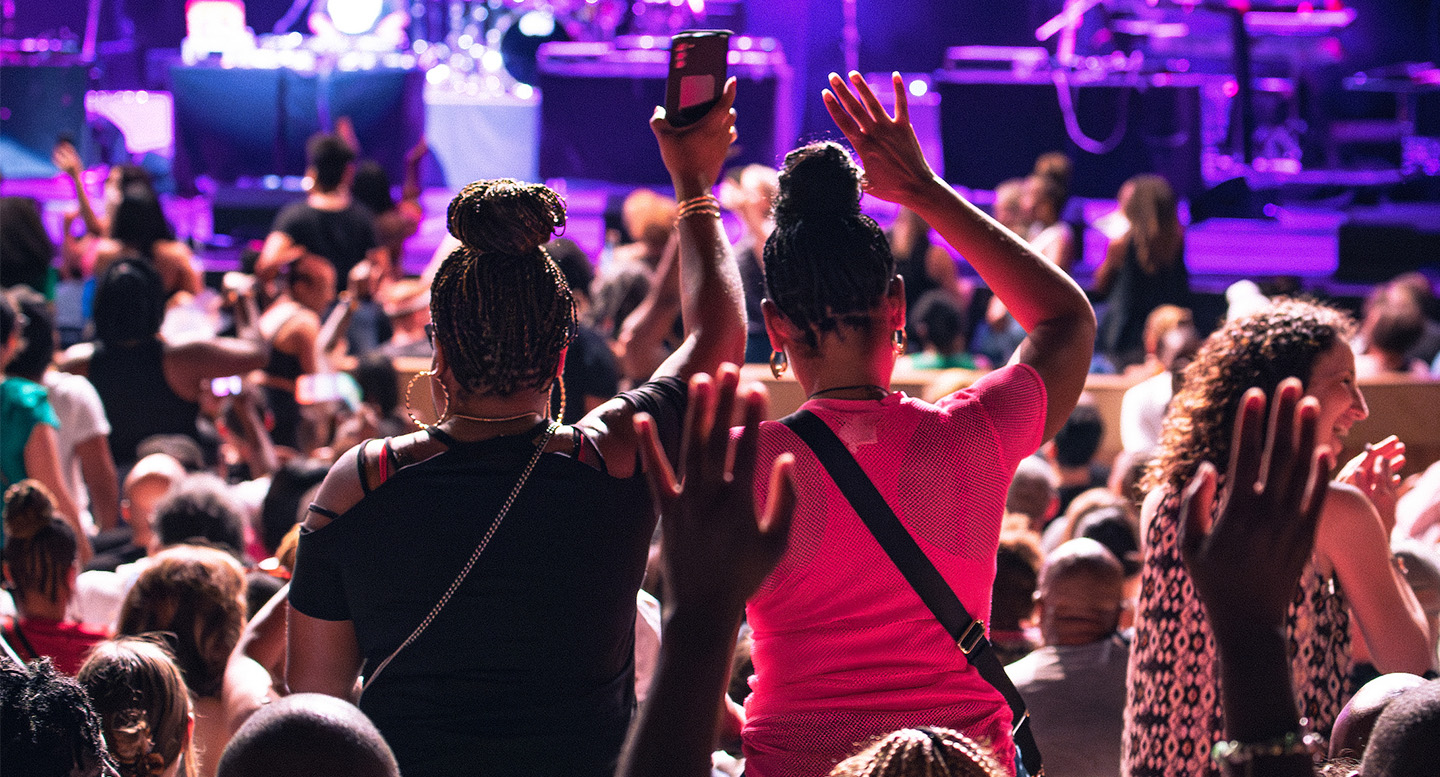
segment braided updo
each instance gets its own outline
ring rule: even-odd
[[[833,331],[841,324],[865,329],[873,322],[868,313],[881,303],[896,269],[887,239],[874,220],[860,213],[860,171],[845,149],[832,142],[819,142],[789,152],[779,178],[779,190],[774,207],[776,226],[763,249],[767,294],[787,319],[806,330],[806,341],[813,347],[818,345],[817,332]]]
[[[455,379],[466,391],[507,396],[523,389],[544,390],[557,375],[561,354],[571,339],[575,318],[574,300],[564,276],[541,246],[566,225],[565,204],[557,193],[542,185],[501,179],[472,182],[451,201],[447,216],[448,230],[464,244],[442,262],[432,287],[431,311],[437,343],[446,356]]]
[[[78,545],[76,536],[70,525],[55,515],[54,497],[44,485],[34,479],[24,479],[5,490],[3,519],[5,538],[3,558],[10,568],[12,588],[17,595],[36,593],[53,602],[59,602],[66,575],[77,557]]]

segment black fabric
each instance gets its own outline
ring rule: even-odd
[[[362,260],[370,249],[377,246],[373,214],[361,205],[353,204],[339,211],[318,210],[303,200],[284,207],[277,216],[271,231],[282,232],[308,251],[328,259],[335,267],[337,288],[344,288],[349,271]]]
[[[983,635],[983,624],[976,624],[961,602],[903,525],[842,442],[818,416],[803,409],[781,419],[811,450],[904,577],[957,643],[973,644],[965,659],[1003,695],[1018,726],[1012,733],[1027,773],[1041,775],[1041,757],[1031,731],[1023,700],[1005,672],[988,640]],[[978,625],[982,633],[972,642],[969,633],[972,624]]]
[[[113,347],[97,342],[91,360],[88,377],[100,396],[112,428],[109,440],[117,468],[126,469],[136,461],[136,448],[145,438],[157,434],[181,434],[200,441],[196,425],[199,409],[198,404],[184,400],[171,390],[164,373],[164,345],[157,336],[129,346]]]
[[[523,490],[458,592],[420,638],[399,654],[363,696],[360,704],[392,746],[405,777],[464,774],[611,776],[634,708],[633,677],[635,594],[642,579],[655,519],[643,473],[619,480],[562,453],[542,456]],[[447,451],[397,472],[339,518],[319,530],[302,532],[290,602],[301,613],[325,620],[352,620],[365,667],[371,671],[404,641],[449,587],[493,520],[532,454],[541,425],[523,434],[469,443],[455,441]],[[652,414],[672,452],[683,418],[687,387],[672,377],[621,395],[637,409]]]
[[[619,370],[617,361],[606,340],[597,330],[581,324],[577,329],[568,350],[563,375],[567,404],[562,423],[575,424],[585,415],[584,405],[586,397],[608,398],[615,395],[619,384]],[[558,392],[552,399],[552,412],[558,412]]]
[[[1188,308],[1192,305],[1188,274],[1183,255],[1170,266],[1153,275],[1147,274],[1139,262],[1135,247],[1131,241],[1106,300],[1107,305],[1099,323],[1096,350],[1110,357],[1117,367],[1144,361],[1143,334],[1145,321],[1151,311],[1164,303]]]

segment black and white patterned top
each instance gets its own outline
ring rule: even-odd
[[[1224,735],[1216,644],[1180,555],[1178,535],[1180,516],[1178,494],[1166,494],[1147,530],[1145,558],[1128,674],[1128,690],[1123,743],[1123,773],[1129,777],[1217,777],[1220,773],[1209,757],[1211,746]],[[1293,682],[1301,715],[1309,719],[1310,730],[1327,736],[1344,702],[1345,679],[1350,660],[1349,619],[1345,599],[1334,576],[1321,576],[1312,563],[1304,571],[1287,619]]]

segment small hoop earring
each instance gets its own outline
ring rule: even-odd
[[[566,407],[567,397],[563,377],[563,375],[557,375],[555,382],[552,385],[552,394],[556,387],[559,392],[559,399],[558,412],[555,417],[555,420],[563,424],[566,411]]]
[[[908,339],[906,331],[902,328],[894,330],[892,337],[895,356],[903,355],[906,351]]]
[[[429,429],[442,423],[448,415],[450,397],[443,381],[435,382],[434,377],[436,373],[432,370],[422,370],[414,375],[407,384],[405,394],[405,402],[407,415],[414,424],[422,429]],[[435,408],[432,401],[432,410],[436,410],[436,421],[432,424],[428,424],[419,420],[415,415],[412,408],[412,394],[415,383],[420,377],[425,377],[440,387],[444,398],[444,409]]]
[[[772,351],[769,362],[770,369],[774,378],[780,379],[789,368],[788,355],[782,350]]]

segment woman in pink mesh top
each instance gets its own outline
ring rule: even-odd
[[[894,75],[896,114],[892,118],[857,73],[847,83],[833,73],[823,101],[863,162],[864,192],[912,209],[968,260],[1029,334],[1010,365],[933,404],[889,390],[895,357],[904,350],[905,294],[885,237],[874,221],[860,213],[861,173],[845,150],[834,143],[812,144],[787,155],[775,206],[776,228],[763,249],[767,294],[763,309],[777,374],[788,367],[810,398],[805,405],[836,433],[974,618],[987,621],[1005,493],[1017,463],[1061,428],[1083,388],[1094,342],[1095,317],[1082,291],[1065,274],[957,193],[929,168],[909,121],[903,81]],[[762,424],[758,472],[767,473],[776,455],[793,452],[799,497],[788,553],[748,605],[755,670],[742,733],[749,777],[822,775],[874,736],[907,726],[936,725],[956,728],[991,745],[1000,763],[1014,763],[1010,712],[1002,697],[973,668],[874,539],[809,449],[786,425]],[[768,478],[756,478],[759,497],[769,488]]]

